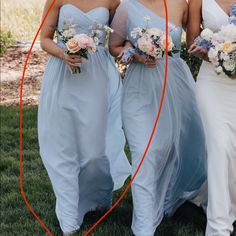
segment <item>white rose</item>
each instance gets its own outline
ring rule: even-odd
[[[202,38],[208,41],[210,41],[214,33],[209,29],[207,28],[203,30],[200,35]]]
[[[223,70],[224,69],[220,66],[219,65],[216,69],[216,73],[219,74],[221,74]]]
[[[224,41],[233,42],[235,41],[236,37],[236,25],[232,24],[229,24],[221,27],[221,31],[218,33],[219,37],[220,38],[224,40]]]
[[[213,48],[210,48],[209,53],[208,51],[208,56],[210,60],[214,60],[218,58],[218,51]]]
[[[220,55],[220,59],[226,61],[228,61],[230,58],[228,54],[221,52]]]
[[[223,62],[223,66],[227,71],[231,71],[231,72],[235,70],[236,64],[234,60],[227,60],[229,61],[225,61]]]
[[[142,51],[146,53],[147,52],[153,48],[152,40],[150,39],[145,38],[147,37],[142,37],[140,38],[139,38],[137,42],[138,44],[138,48]]]
[[[215,50],[218,51],[218,52],[223,50],[223,45],[225,44],[221,43],[219,43],[215,45]]]

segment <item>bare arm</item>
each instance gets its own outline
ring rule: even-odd
[[[59,48],[53,40],[57,23],[60,6],[59,1],[56,1],[54,5],[50,11],[46,19],[41,31],[40,36],[40,40],[42,49],[48,53],[52,55],[57,57],[62,58],[64,57],[64,53],[63,49]],[[47,0],[44,8],[43,17],[45,17],[45,15],[52,2],[52,0]]]
[[[187,44],[189,48],[192,44],[193,44],[196,37],[200,35],[201,31],[202,15],[201,11],[202,5],[202,0],[190,0],[189,4],[188,13],[189,11],[188,15],[187,34]]]
[[[115,14],[116,10],[120,3],[120,0],[115,0],[111,1],[109,0],[110,6],[110,23],[111,23]]]
[[[61,6],[61,5],[58,3],[62,1],[56,1],[56,2],[50,11],[46,19],[41,31],[40,36],[40,41],[42,49],[51,55],[65,60],[68,65],[72,67],[76,67],[80,66],[81,62],[82,62],[80,57],[75,55],[68,55],[64,54],[64,49],[61,48],[57,46],[57,45],[53,40],[58,19],[59,10]],[[52,2],[52,0],[47,0],[47,1],[44,8],[43,17],[44,17],[46,13]]]
[[[182,0],[185,2],[183,2],[184,12],[183,10],[182,25],[183,28],[186,32],[187,27],[188,17],[188,2],[187,4],[186,0]]]
[[[187,28],[187,47],[189,48],[188,52],[193,55],[202,59],[206,61],[209,61],[207,50],[195,44],[194,41],[201,33],[202,29],[201,30],[202,18],[202,0],[190,0],[189,7],[188,23]]]
[[[123,51],[126,44],[126,34],[127,26],[128,14],[128,10],[126,6],[122,7],[121,6],[121,10],[116,11],[118,6],[117,4],[113,12],[114,19],[111,25],[111,26],[114,30],[115,31],[111,34],[110,39],[109,46],[110,52],[114,57],[118,57],[122,52]],[[132,46],[131,44],[128,46]]]

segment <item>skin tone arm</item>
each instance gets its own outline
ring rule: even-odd
[[[190,0],[189,5],[189,12],[187,30],[187,45],[189,49],[188,52],[193,55],[202,59],[208,61],[207,51],[204,49],[198,46],[194,43],[195,38],[197,38],[200,34],[202,30],[201,28],[202,20],[202,15],[201,11],[202,5],[202,0]]]
[[[80,57],[78,56],[71,55],[67,55],[64,53],[64,49],[59,48],[57,45],[53,40],[57,23],[59,11],[60,7],[61,7],[62,1],[57,1],[54,5],[49,14],[42,28],[40,35],[40,41],[42,49],[48,53],[54,56],[59,58],[64,59],[67,64],[72,67],[79,67],[82,61]],[[44,9],[43,15],[44,17],[51,3],[51,0],[47,0]]]
[[[181,1],[184,3],[182,3],[183,5],[184,10],[183,8],[182,22],[182,27],[185,31],[187,30],[188,16],[188,2],[187,4],[186,0]]]
[[[109,0],[110,6],[110,22],[108,23],[111,23],[115,14],[116,10],[120,3],[120,0],[115,0],[111,1]]]
[[[110,51],[113,56],[118,58],[119,60],[122,57],[123,53],[126,48],[133,47],[133,46],[129,41],[123,40],[123,38],[115,32],[113,32],[110,37],[112,38],[112,46],[111,44],[109,45]],[[116,11],[116,10],[120,3],[120,0],[117,1],[117,5],[116,3],[115,6],[113,6],[113,10],[111,12],[111,19],[110,23],[111,23]],[[121,22],[121,24],[126,25],[126,23],[124,22]],[[125,21],[126,17],[125,19],[126,16],[124,16],[123,19]],[[126,63],[129,64],[130,62]],[[114,50],[111,50],[112,49]]]

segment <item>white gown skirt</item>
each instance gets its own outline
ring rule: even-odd
[[[236,219],[236,80],[229,79],[225,74],[218,76],[215,72],[213,66],[207,62],[203,62],[197,81],[197,99],[205,131],[208,156],[208,201],[207,216],[208,220],[206,234],[208,236],[229,236],[233,229],[233,223]]]

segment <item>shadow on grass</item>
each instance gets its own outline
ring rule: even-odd
[[[203,236],[204,234],[206,223],[206,217],[204,212],[199,208],[190,203],[184,203],[176,212],[173,217],[164,219],[163,221],[156,231],[155,236],[191,236]],[[103,232],[103,236],[119,236],[124,235],[131,236],[132,234],[130,227],[132,219],[132,205],[128,206],[124,204],[120,206],[118,206],[103,222],[96,227],[94,233],[91,233],[91,236],[96,236],[99,231]],[[89,212],[85,217],[84,221],[84,225],[81,230],[81,236],[101,217],[102,217],[105,212]]]

